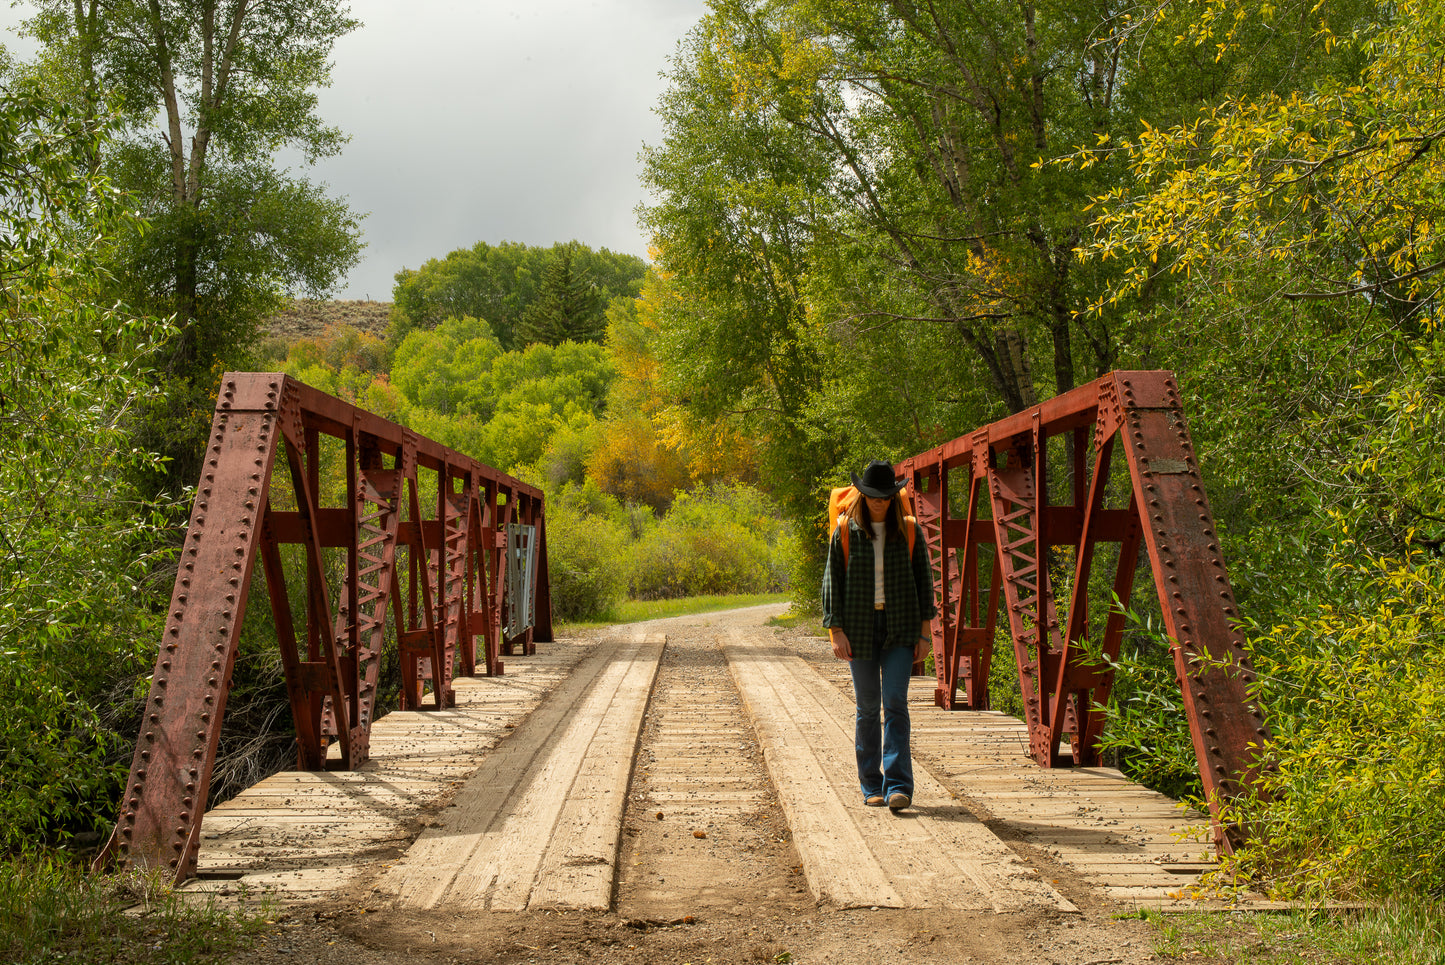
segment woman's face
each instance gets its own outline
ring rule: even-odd
[[[865,496],[865,498],[871,521],[880,522],[885,520],[888,508],[892,501],[892,498],[877,498],[869,496]]]

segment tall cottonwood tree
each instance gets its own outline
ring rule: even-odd
[[[1038,160],[1109,127],[1117,85],[1116,51],[1091,31],[1099,26],[1092,17],[1052,19],[1030,4],[956,5],[720,2],[687,42],[663,108],[669,140],[651,155],[647,175],[663,200],[645,216],[658,235],[664,262],[721,239],[685,226],[700,213],[693,200],[713,186],[690,178],[670,162],[736,132],[714,164],[725,187],[739,182],[726,171],[740,162],[760,172],[750,193],[723,203],[721,220],[764,204],[792,210],[789,250],[806,250],[806,272],[834,292],[835,324],[854,332],[897,323],[947,326],[960,339],[1007,408],[1019,409],[1036,399],[1029,344],[1039,335],[1052,341],[1054,388],[1067,390],[1075,380],[1075,245],[1085,218],[1066,206],[1087,196],[1087,186],[1036,166]],[[1091,368],[1109,365],[1108,338],[1088,330]]]
[[[645,178],[660,200],[642,215],[656,235],[661,263],[695,299],[750,307],[754,331],[783,332],[761,308],[806,278],[800,312],[828,309],[816,322],[828,338],[866,349],[872,332],[901,323],[946,329],[960,356],[951,395],[983,379],[998,409],[1016,410],[1117,364],[1116,316],[1083,313],[1118,268],[1106,262],[1080,263],[1075,253],[1089,222],[1089,200],[1130,177],[1112,157],[1088,169],[1051,167],[1049,159],[1146,122],[1177,122],[1226,86],[1266,90],[1293,72],[1318,69],[1316,60],[1292,61],[1312,22],[1244,21],[1239,44],[1217,59],[1173,46],[1171,33],[1130,31],[1132,7],[1103,0],[982,0],[964,5],[908,0],[861,4],[837,0],[718,0],[682,47],[661,105],[666,140],[648,153]],[[721,267],[747,254],[760,268],[747,275]],[[706,308],[677,316],[681,328],[709,323]],[[713,335],[713,342],[747,354],[756,348]],[[1136,300],[1158,297],[1153,289],[1134,293]]]
[[[1086,254],[1129,266],[1095,309],[1165,278],[1189,301],[1170,332],[1158,331],[1149,340],[1154,351],[1213,377],[1193,390],[1210,393],[1214,409],[1229,397],[1238,476],[1261,477],[1261,461],[1271,466],[1285,498],[1261,503],[1259,525],[1323,516],[1321,507],[1349,521],[1352,541],[1392,555],[1445,546],[1445,488],[1437,469],[1442,427],[1432,415],[1445,397],[1445,338],[1441,334],[1440,294],[1445,277],[1445,210],[1439,190],[1445,167],[1438,145],[1445,132],[1445,97],[1438,82],[1445,31],[1445,5],[1438,0],[1407,0],[1376,11],[1372,19],[1340,18],[1340,3],[1319,10],[1318,43],[1363,63],[1357,76],[1323,77],[1309,89],[1229,94],[1186,123],[1154,128],[1074,158],[1081,165],[1106,152],[1125,156],[1139,179],[1100,198]],[[1241,0],[1213,0],[1216,15],[1185,34],[1187,45],[1227,46],[1236,42],[1226,28],[1248,8]],[[1332,521],[1323,530],[1336,539]]]
[[[283,293],[323,294],[356,262],[360,246],[358,221],[343,201],[328,197],[323,188],[280,168],[275,153],[284,148],[298,151],[308,163],[339,152],[346,138],[317,115],[317,90],[329,83],[329,57],[335,41],[357,25],[344,4],[329,0],[37,0],[27,29],[43,45],[40,59],[26,70],[90,117],[119,110],[121,130],[93,162],[115,184],[132,195],[148,225],[119,239],[114,267],[120,296],[139,309],[178,317],[180,334],[170,346],[161,401],[142,419],[143,436],[173,457],[169,486],[189,484],[206,427],[192,413],[205,410],[218,364],[242,356],[256,329]]]

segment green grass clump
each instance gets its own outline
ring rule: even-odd
[[[766,625],[770,626],[788,629],[800,628],[808,630],[815,636],[824,637],[828,635],[821,622],[821,614],[814,610],[810,612],[805,610],[800,612],[795,601],[794,607],[777,616],[770,619]]]
[[[1393,900],[1378,906],[1347,909],[1301,909],[1286,913],[1197,913],[1172,915],[1144,912],[1155,932],[1154,951],[1162,960],[1257,965],[1309,965],[1324,962],[1354,965],[1439,965],[1445,961],[1445,908],[1437,904]]]
[[[60,962],[83,962],[89,965],[203,965],[227,961],[234,952],[249,947],[264,926],[263,920],[239,910],[226,910],[213,903],[180,898],[154,876],[139,873],[92,875],[56,856],[31,854],[0,859],[0,960],[15,965],[39,965]]]

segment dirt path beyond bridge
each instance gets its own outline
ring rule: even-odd
[[[782,607],[764,607],[611,628],[595,637],[541,645],[538,657],[508,658],[506,678],[459,682],[457,711],[390,715],[377,722],[372,761],[356,774],[278,775],[206,816],[199,890],[249,896],[270,888],[282,903],[274,929],[240,963],[636,963],[1052,963],[1120,965],[1154,961],[1148,926],[1116,915],[1163,902],[1200,858],[1162,832],[1171,808],[1111,772],[1097,775],[1091,798],[1069,777],[1037,784],[1038,772],[1019,754],[1009,717],[949,714],[931,707],[932,680],[916,680],[913,703],[918,786],[914,809],[897,814],[861,806],[852,768],[852,700],[823,640],[765,625]],[[971,739],[1007,763],[986,767],[953,745]],[[1072,861],[1070,846],[1093,861]]]

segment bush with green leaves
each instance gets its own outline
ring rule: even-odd
[[[94,172],[91,163],[106,134],[102,126],[76,118],[24,84],[0,89],[0,191],[7,199],[0,229],[0,345],[0,490],[0,707],[0,850],[42,836],[53,838],[104,826],[111,815],[132,722],[117,719],[133,709],[133,687],[152,657],[160,629],[146,548],[155,544],[159,517],[138,498],[134,481],[155,468],[156,458],[133,447],[126,420],[147,386],[146,362],[172,330],[160,322],[131,316],[100,299],[107,240],[131,220],[124,198]]]
[[[1248,796],[1229,804],[1222,817],[1249,830],[1250,844],[1228,860],[1214,881],[1229,888],[1252,887],[1282,898],[1417,898],[1445,892],[1445,769],[1439,749],[1445,745],[1445,560],[1417,556],[1406,559],[1371,556],[1343,537],[1322,581],[1311,590],[1333,602],[1302,606],[1290,621],[1249,630],[1248,646],[1257,674],[1253,695],[1265,710],[1271,733],[1264,750],[1262,781]],[[1131,777],[1201,805],[1196,763],[1167,648],[1169,639],[1150,623],[1133,616],[1124,651],[1115,663],[1116,686],[1103,743]]]
[[[184,897],[163,884],[159,873],[134,871],[116,875],[90,875],[56,857],[24,854],[14,858],[0,858],[0,960],[16,965],[50,965],[61,962],[112,963],[127,965],[219,965],[251,947],[266,925],[263,915],[238,907]]]
[[[1092,641],[1084,641],[1095,664],[1111,667],[1114,677],[1106,707],[1107,723],[1099,744],[1103,759],[1119,767],[1131,779],[1204,810],[1202,784],[1174,662],[1171,639],[1163,629],[1157,611],[1146,615],[1127,609],[1127,625],[1117,658],[1107,661]]]
[[[1272,734],[1262,796],[1243,804],[1238,814],[1255,836],[1254,844],[1232,862],[1230,873],[1262,883],[1280,895],[1439,895],[1445,892],[1445,711],[1445,560],[1393,560],[1380,558],[1364,564],[1345,560],[1333,569],[1335,600],[1254,635],[1252,647]]]
[[[668,514],[638,542],[633,551],[631,594],[636,599],[660,599],[709,594],[777,592],[785,589],[795,552],[791,530],[761,493],[747,486],[718,484],[706,489],[678,494]]]
[[[553,619],[561,622],[611,619],[627,591],[627,541],[623,510],[614,498],[604,493],[590,480],[581,485],[567,484],[546,496],[546,531],[550,593]]]

